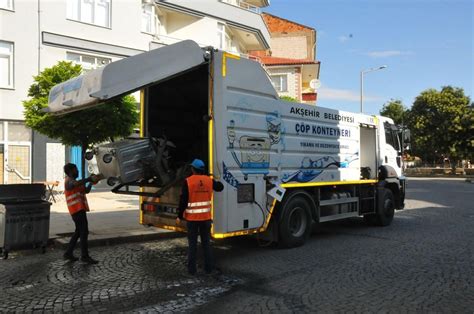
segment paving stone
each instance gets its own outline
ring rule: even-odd
[[[367,227],[360,218],[318,226],[304,247],[282,250],[272,247],[259,247],[256,241],[246,238],[217,241],[214,246],[214,253],[223,274],[216,276],[203,276],[201,268],[198,276],[188,276],[186,272],[186,239],[173,239],[93,248],[90,254],[101,262],[94,266],[77,263],[65,263],[60,250],[52,250],[43,255],[18,255],[14,259],[0,260],[0,312],[73,312],[77,313],[122,312],[149,313],[163,312],[262,313],[354,312],[393,313],[445,312],[450,313],[471,313],[474,306],[474,268],[473,257],[474,237],[474,185],[454,182],[428,182],[416,181],[410,183],[406,210],[397,212],[392,225],[384,228]]]

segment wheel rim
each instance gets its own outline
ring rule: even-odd
[[[306,228],[307,220],[306,222],[306,217],[304,214],[304,209],[300,207],[296,207],[291,210],[289,217],[289,228],[290,234],[294,237],[301,237],[304,233]]]
[[[394,205],[392,199],[388,198],[389,199],[385,199],[384,204],[384,211],[387,216],[391,216],[394,208]]]

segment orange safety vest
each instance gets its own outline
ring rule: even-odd
[[[70,214],[72,215],[82,210],[89,211],[89,208],[86,196],[86,190],[84,185],[82,185],[69,190],[65,190],[65,195],[68,209]],[[65,184],[65,188],[69,179],[67,178],[66,177]]]
[[[188,200],[188,204],[183,216],[188,221],[203,221],[212,219],[211,212],[211,203],[213,191],[213,182],[211,178],[205,175],[192,175],[186,179],[187,182],[189,195]]]

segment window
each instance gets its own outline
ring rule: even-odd
[[[89,55],[78,54],[78,53],[67,52],[66,60],[70,61],[74,61],[73,62],[81,65],[84,71],[89,71],[96,68],[103,66],[110,63],[112,59],[108,58],[100,57]]]
[[[399,151],[400,149],[399,141],[397,132],[393,125],[389,123],[384,123],[385,133],[386,142],[387,144],[392,146],[395,150]]]
[[[217,33],[218,41],[218,48],[222,50],[224,49],[225,41],[225,25],[221,23],[218,23]]]
[[[288,91],[287,76],[288,75],[275,75],[270,77],[273,85],[278,92],[286,92]]]
[[[111,0],[67,0],[67,18],[78,21],[92,24],[105,27],[110,27],[110,22],[111,8],[110,4]]]
[[[390,126],[387,124],[385,124],[385,138],[386,144],[391,145],[393,147],[395,147],[394,142],[394,138],[393,140],[391,129],[390,131]]]
[[[27,128],[25,124],[21,122],[8,122],[8,140],[11,141],[31,141],[31,129]]]
[[[232,40],[229,34],[226,31],[225,36],[225,48],[226,50],[235,51],[234,47],[232,45]]]
[[[222,50],[230,50],[234,51],[235,50],[232,46],[232,41],[231,37],[227,31],[225,24],[222,23],[218,23],[217,33],[218,41],[218,48]]]
[[[14,9],[13,4],[13,0],[0,0],[0,9],[14,10],[12,9]]]
[[[13,59],[14,47],[13,43],[2,41],[0,41],[0,88],[13,88],[14,84],[13,83],[13,75],[14,77],[13,68],[13,64],[14,66]]]
[[[0,121],[0,184],[25,183],[29,183],[31,180],[31,147],[32,131],[23,122],[17,121],[4,121]]]
[[[400,139],[399,135],[401,135],[402,134],[398,134],[396,131],[392,131],[392,135],[394,140],[394,143],[395,147],[394,145],[395,150],[400,151],[401,151]]]
[[[155,14],[155,9],[154,5],[150,4],[143,4],[142,7],[142,16],[141,31],[146,33],[155,34],[157,29],[157,23],[159,23],[159,20]]]

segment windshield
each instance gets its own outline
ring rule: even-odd
[[[396,125],[386,122],[384,124],[385,134],[385,138],[386,144],[391,145],[395,150],[399,151],[401,150],[400,141],[398,129]]]

